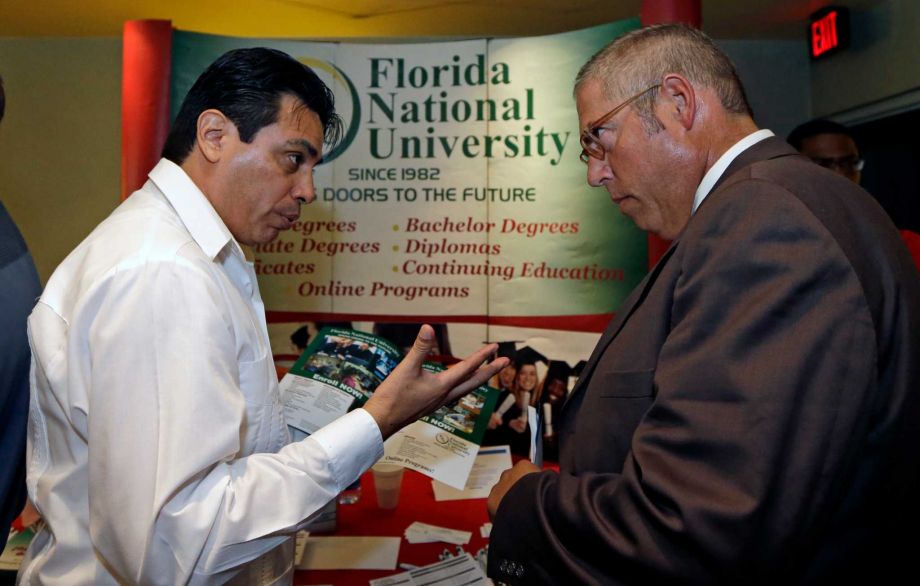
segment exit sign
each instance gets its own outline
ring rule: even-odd
[[[830,6],[810,15],[809,36],[809,42],[810,54],[813,59],[821,58],[837,52],[849,46],[850,28],[849,12],[847,8]]]

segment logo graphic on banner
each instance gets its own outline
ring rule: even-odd
[[[361,103],[359,94],[355,86],[346,73],[331,63],[321,60],[308,57],[300,57],[299,61],[314,70],[324,71],[330,75],[336,85],[331,88],[336,95],[341,97],[342,93],[337,86],[344,87],[350,99],[351,116],[345,121],[344,110],[342,100],[337,100],[336,105],[337,112],[342,116],[345,127],[345,133],[337,145],[329,152],[323,155],[323,164],[329,164],[346,151],[355,139],[359,131],[361,116]]]

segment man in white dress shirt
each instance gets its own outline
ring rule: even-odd
[[[435,338],[426,325],[407,359],[380,387],[370,402],[302,441],[289,444],[256,276],[239,246],[269,242],[298,219],[300,206],[314,200],[313,172],[325,144],[334,143],[341,129],[330,92],[312,71],[278,50],[244,49],[227,53],[205,71],[190,91],[173,126],[161,160],[147,182],[91,233],[57,268],[29,321],[33,368],[28,465],[28,491],[47,524],[33,542],[18,578],[23,584],[208,583],[272,584],[292,581],[292,533],[381,456],[383,440],[404,425],[487,380],[503,363],[480,366],[492,348],[484,348],[459,365],[434,377],[419,368]]]

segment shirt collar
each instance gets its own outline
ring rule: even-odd
[[[703,178],[695,193],[692,211],[694,213],[733,160],[744,151],[755,144],[770,137],[775,136],[773,132],[767,129],[760,129],[746,136],[737,142],[724,153],[706,173]]]
[[[166,158],[160,160],[149,174],[150,178],[171,204],[193,238],[203,251],[212,261],[230,241],[235,242],[229,230],[206,197],[183,169]]]

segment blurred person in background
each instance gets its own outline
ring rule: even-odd
[[[798,126],[789,134],[787,141],[795,148],[814,162],[839,174],[858,184],[861,183],[864,161],[861,157],[857,144],[850,130],[841,124],[823,119],[815,119]],[[920,234],[899,226],[900,234],[912,257],[916,266],[920,269]]]
[[[22,511],[26,498],[25,467],[29,396],[29,374],[30,354],[27,333],[27,318],[42,291],[37,272],[24,240],[5,207],[0,199],[0,552],[6,543],[11,523]],[[6,100],[2,76],[0,79],[0,124],[4,118]]]

